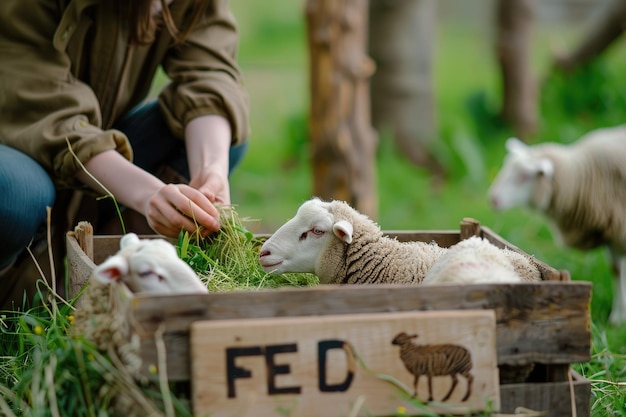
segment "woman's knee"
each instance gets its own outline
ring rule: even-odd
[[[56,193],[54,184],[47,173],[38,163],[28,156],[16,150],[0,144],[0,196],[0,219],[2,219],[2,226],[0,230],[0,236],[7,239],[27,244],[41,224],[46,220],[46,209],[54,204]],[[0,238],[0,247],[4,244]]]

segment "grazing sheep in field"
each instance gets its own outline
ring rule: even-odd
[[[467,381],[467,389],[462,401],[466,401],[471,394],[472,383],[474,379],[470,372],[472,367],[471,355],[467,349],[459,345],[449,344],[415,345],[410,341],[418,335],[409,336],[403,331],[393,339],[392,344],[400,346],[400,357],[408,371],[414,375],[414,397],[417,397],[417,389],[420,376],[426,375],[428,379],[429,401],[433,401],[432,388],[432,376],[443,376],[450,375],[452,379],[452,385],[441,401],[447,401],[458,383],[458,374],[463,375]]]
[[[512,137],[506,144],[508,152],[503,165],[489,191],[489,196],[494,209],[503,210],[519,206],[532,208],[542,213],[551,221],[555,237],[567,246],[587,250],[603,245],[608,247],[616,277],[610,323],[626,322],[626,125],[611,128],[599,129],[589,133],[576,142],[569,145],[550,143],[529,146]]]
[[[401,242],[385,236],[377,224],[342,201],[324,202],[316,198],[304,202],[294,217],[283,225],[263,244],[258,260],[267,273],[304,272],[315,273],[322,283],[342,284],[383,283],[421,284],[428,271],[448,250],[433,243],[417,242]],[[484,240],[480,239],[484,245],[494,246]]]
[[[139,239],[135,233],[128,233],[120,238],[120,250],[95,268],[93,274],[95,279],[105,284],[120,281],[124,282],[133,293],[165,294],[182,293],[205,293],[209,291],[191,267],[178,257],[175,246],[163,239]]]
[[[443,284],[447,283],[456,284],[489,283],[513,283],[525,281],[540,281],[541,277],[538,269],[532,265],[528,259],[519,253],[506,249],[501,249],[490,243],[485,239],[475,236],[461,241],[449,248],[429,270],[423,282],[425,284]]]

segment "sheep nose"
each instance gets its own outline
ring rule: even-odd
[[[267,256],[268,256],[272,253],[268,250],[266,249],[261,251],[259,257],[261,258]]]

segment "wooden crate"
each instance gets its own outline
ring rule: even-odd
[[[387,312],[489,310],[494,311],[497,364],[500,370],[500,413],[513,413],[518,406],[545,412],[551,416],[569,416],[575,406],[578,416],[588,416],[590,412],[590,383],[571,370],[571,364],[589,361],[591,344],[589,307],[591,295],[591,282],[571,281],[568,271],[559,271],[536,259],[543,281],[539,283],[507,284],[483,284],[467,286],[413,286],[379,285],[340,286],[324,285],[308,288],[292,288],[199,295],[130,296],[129,320],[140,339],[144,374],[149,375],[149,366],[158,363],[154,335],[158,328],[164,329],[168,378],[172,381],[188,382],[191,378],[190,347],[190,330],[194,322],[238,319],[370,314]],[[69,277],[75,291],[86,282],[95,266],[118,250],[119,236],[81,236],[71,231],[67,236]],[[434,241],[445,248],[471,236],[482,236],[498,246],[524,253],[488,228],[471,219],[464,219],[458,231],[390,231],[386,233],[402,241]],[[523,382],[511,383],[512,375],[531,368],[531,372]]]

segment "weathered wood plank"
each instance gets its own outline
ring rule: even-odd
[[[519,384],[500,385],[501,407],[500,414],[514,414],[517,407],[523,407],[540,413],[545,412],[548,417],[569,417],[576,415],[581,417],[590,415],[591,384],[575,372],[570,370],[572,377],[571,388],[569,381],[561,382],[542,382]],[[572,390],[574,399],[573,405],[577,414],[572,413]]]
[[[73,231],[71,231],[66,234],[66,244],[68,275],[69,281],[67,299],[72,299],[77,296],[91,275],[94,267],[95,266],[93,262],[81,247]]]
[[[565,364],[588,361],[590,357],[590,332],[589,305],[592,284],[584,282],[543,282],[518,284],[487,284],[467,286],[397,286],[385,285],[319,286],[311,288],[270,290],[216,294],[149,297],[137,297],[133,299],[133,319],[143,334],[150,337],[162,322],[168,332],[176,333],[178,346],[169,346],[168,357],[172,359],[170,378],[189,379],[188,342],[183,335],[188,332],[191,323],[198,320],[214,320],[273,317],[368,313],[406,311],[493,309],[496,315],[498,364],[519,365],[538,362],[542,363]],[[149,363],[157,363],[152,339],[144,339],[142,346],[143,352]]]
[[[228,416],[279,415],[277,408],[290,415],[325,417],[338,417],[348,415],[356,400],[361,396],[365,399],[359,414],[378,416],[395,415],[398,406],[404,406],[411,415],[424,414],[411,400],[416,389],[416,398],[425,403],[431,398],[438,403],[427,406],[436,413],[461,414],[483,410],[491,403],[497,410],[499,403],[498,371],[495,358],[495,316],[492,310],[414,312],[256,319],[196,321],[191,328],[192,386],[194,415]],[[414,375],[409,369],[424,362],[418,383],[414,386]],[[403,350],[423,349],[419,354],[402,358],[399,353]],[[426,369],[433,369],[431,393]],[[459,384],[453,385],[451,375],[455,374]]]

